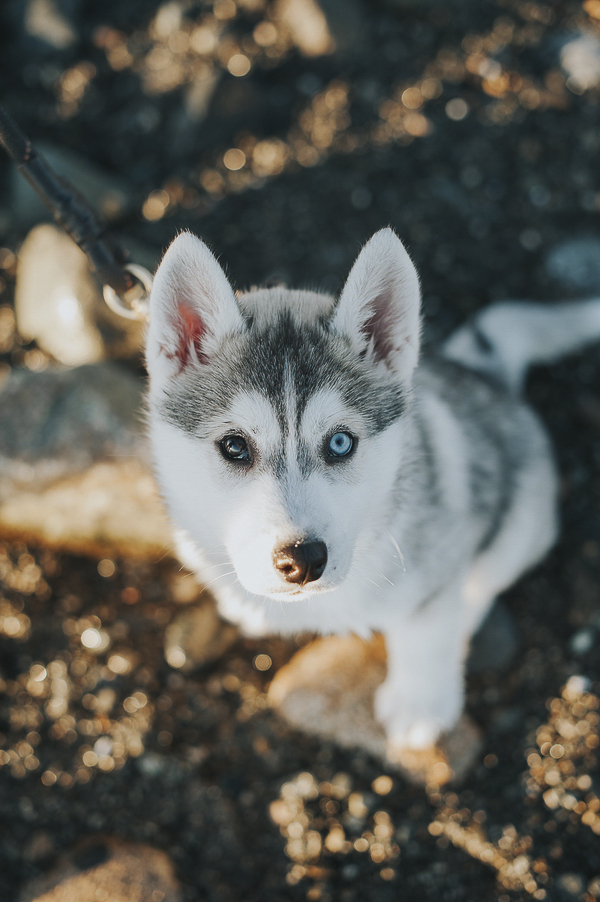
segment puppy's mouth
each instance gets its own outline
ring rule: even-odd
[[[338,588],[340,584],[320,584],[313,582],[304,586],[292,587],[288,587],[284,585],[271,588],[263,593],[266,597],[283,602],[290,602],[303,600],[307,600],[317,595],[325,594]]]

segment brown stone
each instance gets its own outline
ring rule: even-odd
[[[352,635],[327,637],[316,640],[300,650],[276,675],[268,692],[271,703],[292,726],[325,739],[333,740],[343,747],[361,748],[401,771],[412,782],[441,784],[464,778],[479,752],[481,744],[479,731],[465,714],[457,726],[433,748],[417,752],[395,748],[387,743],[382,726],[375,720],[373,702],[375,690],[386,676],[386,655],[384,638],[377,634],[369,642]]]
[[[19,898],[19,902],[97,902],[102,899],[108,902],[180,902],[181,894],[171,861],[163,851],[144,845],[120,841],[114,838],[96,839],[80,845],[69,854],[62,857],[55,868],[49,874],[26,885]]]

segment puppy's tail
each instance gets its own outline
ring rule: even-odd
[[[528,302],[506,302],[495,304],[483,310],[471,321],[452,334],[443,346],[442,353],[448,358],[499,381],[516,395],[521,391],[529,367],[536,364],[549,364],[589,344],[600,341],[600,297],[590,300],[552,304],[540,304]]]

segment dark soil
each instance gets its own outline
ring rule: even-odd
[[[600,354],[593,350],[533,376],[528,391],[553,435],[563,480],[563,537],[548,561],[506,594],[520,637],[520,652],[507,673],[488,671],[469,681],[467,709],[486,734],[481,762],[461,787],[414,789],[392,773],[391,787],[377,761],[292,732],[265,707],[269,676],[292,652],[281,641],[241,642],[212,669],[188,677],[167,667],[162,656],[162,634],[175,609],[173,565],[116,560],[111,564],[13,545],[0,548],[0,898],[16,901],[21,886],[84,836],[108,833],[155,844],[172,856],[187,900],[385,900],[464,902],[600,898],[600,779],[598,774],[600,494]],[[480,306],[500,297],[557,298],[570,292],[552,281],[543,263],[549,247],[564,239],[597,233],[600,197],[598,91],[568,88],[557,61],[561,41],[580,26],[599,30],[596,4],[511,1],[444,4],[362,3],[354,44],[345,52],[307,58],[286,38],[268,0],[221,0],[214,4],[181,2],[182,19],[173,26],[153,25],[157,0],[56,0],[76,37],[61,51],[26,33],[23,2],[7,0],[0,9],[2,100],[30,136],[70,148],[127,183],[135,211],[117,224],[120,231],[159,249],[184,226],[202,235],[223,258],[239,287],[277,277],[293,284],[338,289],[362,241],[389,223],[406,242],[421,274],[429,340],[436,341]],[[7,200],[2,213],[0,311],[9,309],[19,233]],[[188,83],[211,69],[223,71],[204,119],[190,119]],[[5,328],[0,366],[40,365],[40,357]],[[199,69],[189,36],[216,21],[222,32]],[[273,14],[277,39],[266,47],[255,43],[256,26]],[[227,169],[222,156],[235,147],[248,161],[240,170]],[[235,52],[252,62],[247,76],[229,74]],[[421,106],[401,106],[402,92],[422,85]],[[84,630],[96,630],[104,649],[95,653],[80,640]],[[259,653],[271,656],[272,669],[261,672],[252,664]]]

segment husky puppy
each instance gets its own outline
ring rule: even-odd
[[[151,439],[158,481],[179,534],[181,558],[200,575],[216,596],[221,614],[251,635],[308,630],[329,633],[384,634],[388,658],[387,676],[375,698],[376,715],[385,727],[390,749],[427,747],[458,721],[463,705],[463,668],[469,640],[498,594],[542,558],[555,540],[557,480],[548,438],[535,413],[519,398],[528,364],[549,361],[600,336],[600,300],[552,306],[514,302],[491,306],[449,339],[438,356],[420,356],[419,281],[413,262],[392,230],[386,228],[373,236],[359,255],[339,297],[282,288],[256,289],[236,296],[220,265],[204,243],[189,233],[181,234],[168,249],[154,280],[147,345]]]

